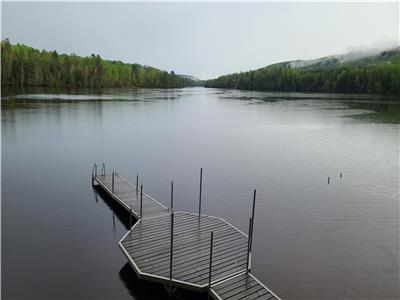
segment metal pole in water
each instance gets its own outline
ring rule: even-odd
[[[140,191],[140,218],[142,218],[142,209],[143,193],[143,187],[141,184]]]
[[[252,241],[254,226],[254,221],[255,209],[256,193],[256,189],[254,189],[253,200],[252,214],[251,223],[251,230],[250,247],[250,253],[252,249]]]
[[[171,181],[171,196],[170,201],[171,199],[170,209],[173,210],[173,194],[174,188],[173,181]]]
[[[329,185],[330,181],[330,177],[328,177],[328,180],[327,182]]]
[[[114,193],[114,181],[115,171],[113,171],[112,174],[112,193]]]
[[[130,215],[130,230],[132,227],[132,203],[130,206],[130,213],[129,211]]]
[[[139,176],[137,172],[136,181],[136,189],[138,192],[138,186]]]
[[[202,176],[203,170],[201,167],[200,172],[200,182],[199,197],[199,218],[201,214],[201,208],[202,192]]]
[[[208,285],[210,289],[211,286],[212,269],[212,262],[213,246],[213,236],[214,234],[212,230],[211,234],[210,243],[210,252],[209,269],[209,280]]]
[[[340,173],[340,178],[342,178],[342,173]]]
[[[96,163],[94,163],[94,167],[93,165],[91,180],[92,186],[94,186],[94,182],[95,172],[94,174],[95,170]]]
[[[173,243],[174,225],[174,212],[175,211],[171,210],[171,228],[170,245],[170,280],[172,280],[172,276],[173,262]]]
[[[250,217],[249,221],[248,238],[247,252],[246,263],[246,271],[248,272],[250,268],[249,269],[250,263],[250,251],[251,235],[252,220]]]

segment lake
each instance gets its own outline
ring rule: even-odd
[[[253,254],[253,273],[283,299],[396,299],[400,298],[399,287],[399,132],[400,101],[369,96],[286,93],[273,93],[196,88],[170,90],[134,90],[124,89],[59,91],[49,90],[2,91],[2,292],[5,299],[101,298],[106,299],[167,299],[163,286],[138,280],[117,245],[127,230],[126,216],[102,194],[92,188],[90,176],[94,162],[106,164],[107,173],[114,169],[133,182],[138,171],[145,192],[165,205],[169,204],[170,181],[174,180],[174,205],[176,209],[196,212],[198,207],[199,171],[203,167],[203,213],[220,216],[246,232],[250,215],[253,189],[257,189]],[[179,291],[176,298],[182,299],[207,297]]]

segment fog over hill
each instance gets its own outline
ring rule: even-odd
[[[254,70],[246,72],[235,73],[222,76],[205,82],[205,87],[230,88],[252,90],[275,91],[306,92],[362,93],[375,94],[400,94],[400,46],[385,50],[381,50],[375,49],[350,52],[346,54],[336,55],[309,60],[297,60],[278,63]]]
[[[300,68],[309,67],[314,65],[318,65],[329,64],[333,62],[339,64],[355,61],[366,58],[374,58],[379,59],[379,57],[389,53],[398,52],[400,49],[400,47],[393,47],[391,48],[382,50],[382,49],[375,48],[353,51],[349,52],[345,54],[335,55],[328,56],[310,60],[297,60],[288,62],[291,67],[296,68]]]

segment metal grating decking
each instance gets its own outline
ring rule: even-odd
[[[140,187],[139,189],[117,173],[114,173],[114,175],[99,175],[94,177],[94,179],[112,198],[120,203],[125,209],[130,210],[135,217],[139,219],[141,218],[140,213],[140,199],[142,196],[142,218],[149,217],[157,217],[155,216],[170,214],[169,210],[164,206],[146,194],[140,191]],[[114,176],[114,193],[112,185],[113,178]]]
[[[247,243],[247,237],[242,233],[220,218],[196,215],[184,212],[174,212],[173,252],[172,279],[178,285],[185,284],[194,289],[201,290],[208,287],[210,242],[210,232],[214,231],[212,273],[212,282],[216,282],[238,272],[246,271]],[[139,220],[132,229],[122,240],[120,245],[126,255],[130,257],[135,264],[136,272],[140,275],[155,276],[159,279],[170,280],[170,236],[171,218],[168,214],[161,217]]]
[[[226,280],[211,286],[210,293],[214,299],[219,300],[225,299],[232,300],[270,300],[279,299],[276,295],[257,279],[250,273],[244,271],[244,273],[234,276]]]
[[[106,192],[132,215],[138,220],[120,241],[119,246],[139,278],[172,286],[201,291],[208,291],[214,299],[279,299],[267,288],[252,276],[247,270],[251,255],[248,251],[250,240],[247,235],[221,218],[217,217],[184,212],[174,212],[147,195],[140,189],[115,172],[110,175],[105,175],[105,168],[103,164],[101,175],[97,175],[97,166],[92,175],[92,183],[100,185]],[[212,243],[212,247],[211,272],[210,274],[210,247]]]

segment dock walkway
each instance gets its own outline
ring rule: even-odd
[[[131,214],[138,220],[120,241],[118,245],[137,274],[139,278],[164,284],[170,287],[178,287],[202,292],[207,291],[216,300],[228,300],[252,299],[265,300],[280,299],[250,273],[251,263],[251,231],[247,235],[223,219],[218,217],[192,213],[175,211],[166,207],[143,192],[142,188],[138,186],[138,178],[135,186],[117,173],[105,174],[104,164],[99,176],[96,164],[92,174],[92,185],[98,185]],[[253,226],[250,219],[249,229]]]

